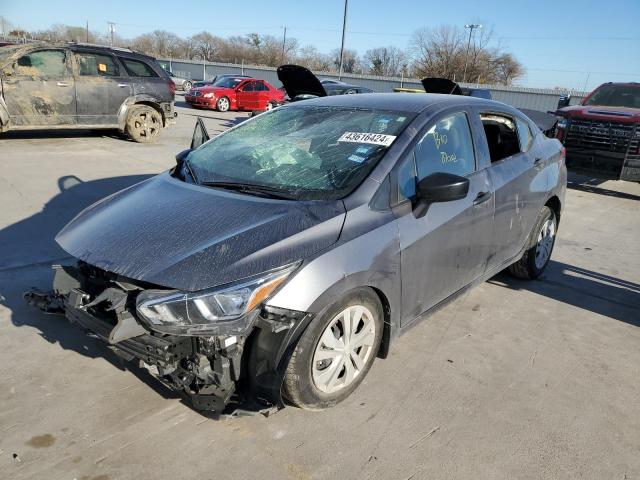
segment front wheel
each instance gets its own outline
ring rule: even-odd
[[[521,259],[516,262],[509,267],[509,272],[516,277],[524,279],[536,279],[541,275],[548,264],[554,247],[557,227],[557,219],[555,213],[548,206],[544,206],[539,214],[534,228],[528,241],[528,247]]]
[[[225,112],[229,110],[230,106],[230,103],[228,98],[226,97],[222,97],[217,100],[216,105],[217,110],[221,112]]]
[[[283,387],[283,395],[288,401],[301,408],[313,410],[320,410],[333,406],[348,397],[361,383],[371,367],[381,343],[383,326],[383,309],[380,301],[373,291],[367,288],[361,288],[353,291],[314,320],[303,334],[293,353],[286,370]]]

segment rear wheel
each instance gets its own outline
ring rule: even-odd
[[[302,336],[293,353],[286,371],[283,387],[283,394],[288,401],[301,408],[319,410],[333,406],[348,397],[361,383],[371,367],[381,343],[383,327],[383,310],[380,301],[373,291],[367,288],[360,288],[350,293],[342,300],[332,306],[312,322]]]
[[[269,101],[266,105],[265,110],[267,111],[271,110],[276,107],[276,106],[275,102],[271,101]]]
[[[184,92],[188,92],[190,91],[192,87],[192,83],[189,81],[185,81],[183,84],[183,90]]]
[[[216,105],[217,110],[221,112],[225,112],[229,110],[230,106],[230,103],[228,98],[226,97],[222,97],[217,100]]]
[[[509,267],[509,272],[516,277],[524,279],[534,279],[539,277],[549,263],[555,242],[557,226],[557,219],[554,212],[548,206],[544,206],[539,214],[534,228],[528,241],[528,247],[521,259],[516,262]]]
[[[157,139],[163,125],[162,117],[160,113],[152,107],[147,105],[134,105],[131,109],[128,115],[125,130],[128,136],[137,143],[150,143]]]

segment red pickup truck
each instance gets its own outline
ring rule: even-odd
[[[584,173],[598,178],[634,181],[640,181],[640,83],[605,83],[597,88],[578,105],[561,108],[555,113],[560,117],[556,129],[556,136],[565,145],[567,168],[578,173]]]

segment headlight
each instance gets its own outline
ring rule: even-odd
[[[206,93],[202,96],[205,98],[214,98],[214,93]]]
[[[211,335],[240,333],[247,328],[257,313],[256,307],[266,300],[290,275],[299,264],[295,264],[269,272],[246,281],[221,288],[190,293],[158,290],[146,290],[137,297],[137,310],[142,319],[146,321],[152,329],[163,333],[183,335]]]
[[[567,120],[563,118],[561,119],[559,119],[556,126],[559,129],[566,129],[567,125]]]

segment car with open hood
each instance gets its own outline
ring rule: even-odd
[[[262,80],[244,76],[226,76],[209,85],[194,88],[185,95],[186,103],[195,108],[215,109],[221,112],[232,110],[259,111],[269,110],[281,104],[284,99],[284,93],[267,82]]]
[[[166,385],[189,396],[197,409],[223,411],[240,401],[257,409],[282,407],[285,401],[309,410],[330,407],[350,395],[363,380],[377,358],[385,358],[398,335],[457,296],[507,267],[517,277],[531,279],[540,276],[550,260],[565,197],[566,173],[561,142],[547,137],[524,114],[506,105],[482,99],[449,95],[364,94],[319,97],[287,104],[243,122],[211,139],[198,118],[191,147],[177,155],[175,167],[89,206],[60,231],[55,241],[78,261],[55,269],[53,293],[28,292],[25,299],[50,311],[58,311],[104,341],[123,359],[138,361]],[[308,89],[298,84],[297,93]]]
[[[556,129],[558,138],[562,141],[567,150],[567,166],[570,170],[604,179],[640,181],[640,83],[630,82],[628,83],[606,83],[598,87],[582,101],[580,105],[566,106],[556,112],[559,118]]]
[[[136,142],[145,143],[155,141],[164,127],[175,123],[174,99],[175,85],[154,58],[131,50],[79,43],[59,44],[34,43],[0,48],[0,131],[47,129],[117,129]]]

